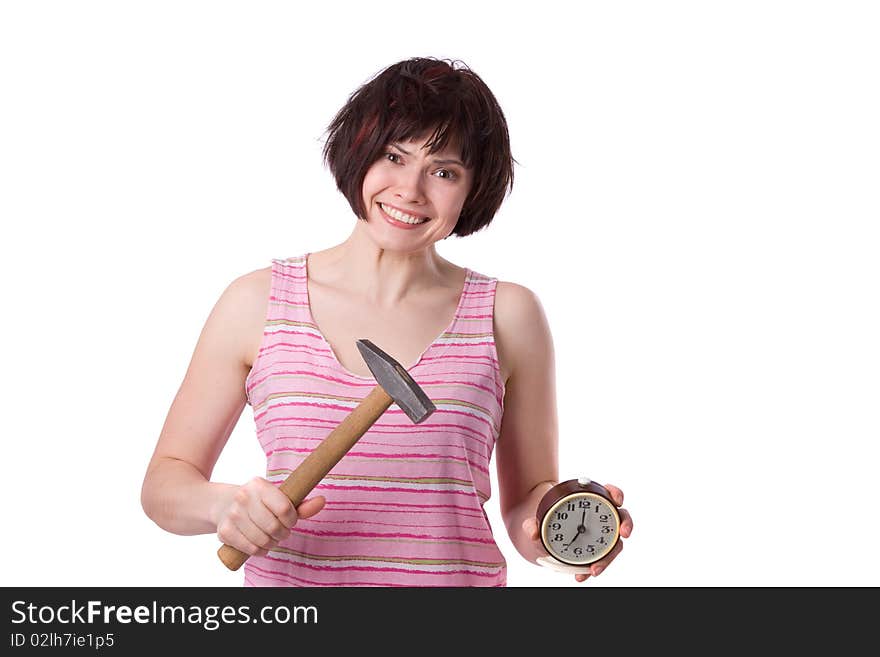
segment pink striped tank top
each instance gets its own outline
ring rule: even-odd
[[[504,393],[493,335],[494,296],[497,280],[466,269],[466,279],[453,321],[408,370],[438,409],[422,424],[415,425],[395,403],[390,407],[308,496],[324,495],[327,506],[312,518],[299,520],[289,537],[263,557],[251,557],[245,564],[245,586],[506,586],[506,562],[496,543],[483,505],[490,497],[490,461],[501,423]],[[260,350],[245,383],[259,441],[267,457],[267,478],[278,485],[339,424],[376,384],[374,379],[352,374],[340,364],[311,316],[307,287],[307,255],[290,260],[273,260],[268,313]]]

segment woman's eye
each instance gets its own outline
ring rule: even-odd
[[[437,177],[449,180],[454,180],[458,178],[458,175],[453,171],[445,169],[441,169],[436,172]],[[392,152],[385,152],[383,156],[390,162],[396,164],[400,164],[400,155]]]

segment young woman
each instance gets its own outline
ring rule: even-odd
[[[244,566],[246,586],[504,586],[507,568],[482,506],[491,495],[489,465],[495,452],[502,515],[515,548],[530,562],[545,554],[534,517],[538,502],[558,478],[554,355],[550,331],[537,296],[528,289],[451,263],[438,254],[436,244],[451,235],[465,236],[488,226],[513,183],[513,163],[505,118],[492,92],[474,72],[457,62],[418,57],[391,65],[354,93],[329,126],[324,157],[356,218],[350,237],[333,248],[283,259],[234,280],[218,300],[203,329],[181,387],[171,407],[143,482],[142,501],[146,513],[162,528],[180,534],[217,533],[219,540],[252,555]],[[355,345],[359,338],[369,339],[401,363],[438,408],[423,424],[415,425],[393,404],[297,509],[276,487],[376,384]],[[267,473],[242,485],[210,481],[212,469],[246,404],[252,405],[258,438],[267,456]],[[596,576],[618,555],[623,543],[590,569]],[[633,520],[621,507],[621,536],[629,536]],[[608,485],[618,507],[624,502],[622,490]]]

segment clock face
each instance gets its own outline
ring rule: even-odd
[[[584,565],[599,560],[609,552],[617,542],[619,535],[619,515],[614,505],[598,494],[587,492],[579,492],[563,497],[548,510],[544,516],[541,527],[541,536],[544,546],[553,557],[567,564]]]

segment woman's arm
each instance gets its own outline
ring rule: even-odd
[[[531,563],[545,554],[523,529],[523,521],[534,515],[541,498],[558,480],[558,430],[555,379],[555,358],[551,332],[541,304],[536,295],[524,286],[499,281],[496,291],[495,314],[495,336],[499,357],[506,365],[509,375],[506,385],[501,431],[495,449],[501,513],[511,540],[521,555]]]
[[[262,335],[269,290],[269,270],[260,270],[238,278],[229,285],[215,305],[203,328],[184,379],[170,408],[143,482],[141,500],[145,513],[162,528],[177,534],[217,533],[221,540],[250,554],[258,553],[286,537],[298,516],[289,499],[267,480],[257,477],[243,486],[209,481],[212,471],[246,404],[244,385],[248,372],[248,349],[253,349],[254,337]],[[312,503],[305,507],[305,516],[318,510],[321,505]]]
[[[540,541],[535,513],[541,498],[558,480],[558,429],[556,401],[554,348],[548,323],[538,298],[526,288],[510,283],[499,283],[496,293],[495,322],[496,347],[510,374],[506,386],[501,432],[496,445],[496,462],[500,492],[501,513],[511,540],[520,554],[531,563],[547,553]],[[629,538],[633,528],[632,518],[623,506],[623,490],[610,484],[604,484],[611,494],[621,518],[620,537]],[[613,561],[623,548],[623,541],[619,541],[610,553],[590,566],[590,574],[597,576]],[[582,583],[591,575],[578,573],[575,578]]]
[[[251,275],[234,280],[222,294],[212,310],[202,330],[183,381],[170,408],[144,479],[141,498],[145,513],[163,529],[180,534],[198,534],[216,531],[217,505],[225,495],[231,494],[237,486],[209,483],[212,470],[245,406],[244,381],[248,372],[245,362],[245,337],[252,327],[248,325],[249,305],[255,304],[256,278]]]

